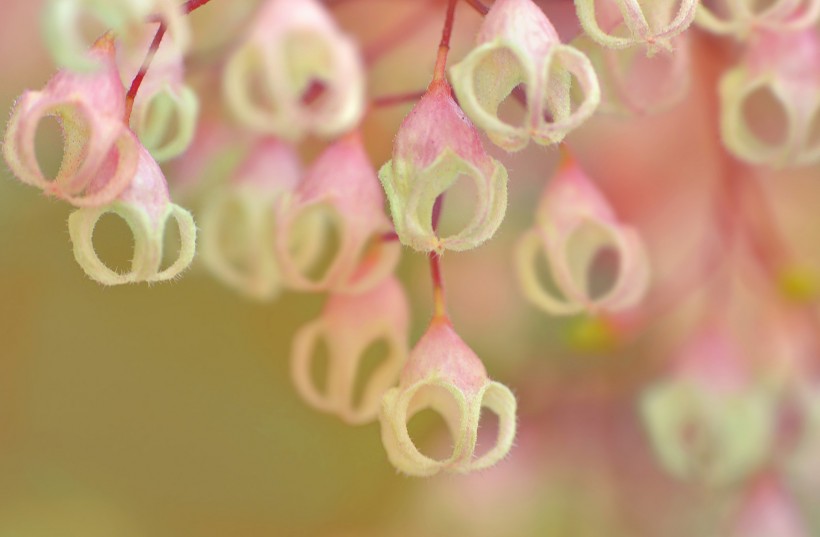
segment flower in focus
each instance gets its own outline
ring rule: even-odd
[[[508,151],[522,150],[531,138],[542,146],[558,143],[593,114],[600,100],[600,91],[595,72],[586,56],[574,48],[562,44],[554,28],[541,9],[530,0],[496,0],[485,19],[477,37],[478,46],[460,63],[451,69],[455,92],[466,114],[483,130],[494,143]],[[510,125],[499,116],[499,106],[515,88],[523,84],[526,97],[526,115],[521,125]],[[580,104],[573,108],[570,90],[575,78],[583,95]]]
[[[812,127],[820,112],[820,72],[817,68],[820,63],[820,35],[815,28],[792,33],[759,32],[750,43],[742,64],[728,72],[722,79],[720,84],[722,137],[727,148],[738,157],[750,163],[777,166],[810,164],[820,161],[820,140],[812,139]],[[751,127],[745,113],[745,102],[759,91],[768,91],[782,108],[786,119],[786,133],[781,141],[769,141],[760,137]]]
[[[535,226],[520,238],[516,251],[516,267],[525,296],[535,305],[553,315],[569,315],[586,311],[592,313],[603,311],[614,312],[634,306],[645,295],[649,280],[649,264],[642,240],[633,228],[619,222],[609,204],[597,188],[589,179],[574,159],[570,158],[561,163],[557,174],[545,189],[538,212]],[[592,289],[589,278],[598,254],[612,250],[617,256],[617,274],[609,288],[597,293]],[[552,279],[563,296],[557,296],[540,281],[537,266],[537,255],[545,255]]]
[[[92,73],[80,74],[65,70],[58,71],[41,91],[25,91],[15,105],[5,135],[3,154],[12,172],[22,181],[77,206],[96,206],[110,202],[124,190],[135,173],[139,154],[139,142],[123,121],[125,110],[125,90],[121,82],[114,59],[115,54],[112,38],[108,36],[100,39],[87,55],[102,64],[103,68]],[[64,151],[59,171],[53,180],[45,177],[37,157],[35,145],[36,132],[45,117],[57,117],[64,139]]]
[[[746,371],[736,350],[726,334],[713,329],[700,335],[684,349],[677,361],[673,375],[657,383],[648,389],[641,402],[644,421],[658,457],[668,471],[679,478],[698,479],[714,485],[733,483],[748,476],[760,467],[770,452],[774,436],[775,408],[773,394],[762,386],[754,384]]]
[[[167,184],[161,169],[145,148],[140,147],[140,155],[138,167],[127,188],[117,199],[106,205],[80,208],[69,216],[69,232],[73,245],[75,259],[90,278],[105,285],[116,285],[128,283],[164,281],[174,278],[189,266],[195,254],[196,228],[192,217],[188,211],[170,202]],[[134,254],[129,272],[122,274],[111,269],[97,256],[92,239],[95,225],[105,213],[113,213],[123,218],[133,233],[134,239]],[[180,250],[175,260],[167,268],[161,269],[163,262],[164,233],[169,218],[174,219],[179,228]]]
[[[323,5],[316,0],[266,0],[245,40],[228,60],[223,79],[225,95],[230,108],[243,125],[254,130],[296,141],[309,133],[330,138],[344,133],[357,125],[364,111],[365,80],[362,62],[355,43],[342,33]]]
[[[423,252],[451,250],[460,251],[474,248],[493,236],[503,219],[507,203],[507,172],[502,164],[488,155],[483,147],[479,134],[453,99],[451,87],[445,82],[434,82],[403,122],[396,136],[393,149],[393,159],[384,165],[378,173],[389,202],[395,230],[402,243]],[[461,176],[475,185],[477,201],[473,216],[459,232],[441,238],[434,228],[434,205],[437,198],[455,184]]]
[[[575,0],[578,18],[585,32],[598,43],[609,48],[624,48],[640,44],[648,45],[650,53],[657,48],[671,49],[670,39],[686,30],[691,24],[695,16],[698,0],[654,0],[650,2],[639,2],[639,0]]]
[[[371,288],[393,271],[400,257],[400,246],[394,241],[386,241],[382,238],[393,230],[384,211],[384,196],[373,168],[363,147],[360,134],[355,131],[329,146],[313,164],[293,194],[282,198],[276,216],[275,251],[284,282],[293,289],[305,291],[330,291],[340,293],[359,293]],[[306,250],[329,253],[331,258],[324,268],[321,255],[306,267],[304,261]],[[334,250],[334,237],[338,242]]]
[[[699,26],[713,33],[724,35],[733,35],[738,38],[746,38],[756,30],[790,32],[808,28],[820,18],[820,0],[776,0],[769,2],[760,2],[756,0],[702,0],[697,10],[695,21]]]
[[[182,50],[187,50],[190,39],[189,27],[177,0],[47,0],[43,19],[45,41],[57,63],[61,66],[76,71],[91,71],[100,67],[99,58],[89,57],[86,52],[90,44],[83,35],[83,28],[89,19],[94,21],[114,33],[130,47],[140,42],[146,20],[151,16],[156,16],[168,29],[168,33]]]
[[[274,298],[282,287],[281,279],[274,252],[274,231],[275,213],[279,199],[296,188],[302,174],[301,165],[294,148],[273,138],[260,141],[225,185],[211,189],[204,201],[200,217],[201,225],[201,256],[207,267],[224,282],[249,296],[263,300]],[[306,262],[311,259],[310,251],[302,251]]]
[[[406,359],[409,324],[409,307],[401,285],[394,277],[388,277],[371,290],[359,295],[331,295],[319,318],[301,328],[294,338],[291,358],[293,383],[305,401],[319,410],[335,414],[349,424],[363,424],[376,419],[382,396],[386,390],[395,384]],[[361,376],[365,355],[368,349],[381,340],[388,345],[387,354],[365,382],[359,402],[354,391],[357,377]],[[311,376],[319,340],[326,342],[328,354],[327,373],[323,389],[318,387]]]
[[[465,473],[490,467],[507,455],[513,443],[516,427],[516,399],[508,388],[498,382],[490,381],[480,360],[455,332],[448,320],[437,316],[410,354],[400,378],[399,386],[391,389],[384,395],[380,416],[382,440],[390,461],[400,471],[413,476],[430,476],[440,472]],[[443,460],[436,460],[421,453],[409,435],[407,424],[414,415],[424,409],[432,409],[442,416],[454,441],[451,455]],[[474,456],[482,407],[498,415],[499,429],[496,445],[480,457]]]

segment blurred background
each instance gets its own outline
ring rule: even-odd
[[[409,478],[396,473],[383,452],[377,423],[354,428],[307,408],[289,383],[288,358],[292,334],[321,311],[322,296],[287,293],[270,303],[252,302],[219,283],[198,264],[174,283],[106,288],[88,279],[73,260],[66,221],[71,208],[17,182],[4,166],[0,180],[0,537],[429,536],[686,537],[728,534],[721,522],[736,505],[738,494],[671,477],[657,461],[637,410],[639,394],[665,371],[665,364],[711,310],[710,291],[695,286],[664,314],[646,321],[639,313],[617,320],[626,337],[596,318],[555,319],[533,308],[522,298],[511,263],[514,240],[532,224],[536,198],[556,167],[557,150],[533,146],[511,157],[491,149],[510,171],[510,208],[499,234],[481,249],[444,256],[444,272],[452,317],[459,332],[485,362],[492,377],[510,386],[520,400],[519,435],[510,457],[491,470],[466,477]],[[711,201],[719,168],[714,141],[715,118],[704,103],[709,94],[695,81],[682,102],[646,117],[598,117],[570,137],[570,145],[623,219],[641,229],[653,263],[653,290],[696,270],[703,238],[712,235]],[[9,110],[19,93],[43,86],[55,69],[42,44],[38,1],[4,0],[0,22],[0,109]],[[803,271],[820,271],[817,201],[820,191],[817,167],[768,174],[761,186]],[[372,66],[370,96],[424,89],[431,73],[444,6],[432,5],[428,24]],[[414,1],[350,0],[333,7],[343,28],[367,44],[418,9]],[[252,13],[253,3],[215,0],[192,16],[201,58],[226,49]],[[730,278],[732,309],[742,321],[739,339],[752,348],[766,346],[753,338],[769,320],[768,300],[754,288]],[[413,304],[413,342],[421,334],[430,315],[430,288],[425,257],[405,251],[399,273]],[[391,139],[409,105],[371,112],[365,123],[366,144],[376,167],[389,159]],[[104,219],[95,241],[113,263],[130,258],[130,241],[126,226]],[[463,4],[458,11],[452,62],[470,49],[480,17]],[[415,439],[432,450],[448,440],[439,421],[422,415],[410,425]],[[820,535],[820,523],[811,507],[818,490],[804,487],[795,494],[810,535]],[[46,131],[38,147],[44,163],[59,163],[59,136]],[[572,18],[570,2],[544,2],[546,12],[558,22]],[[202,92],[212,91],[218,68],[191,74]],[[170,182],[179,181],[172,163],[166,168]],[[220,98],[213,96],[211,114],[219,114]],[[706,48],[694,46],[694,65]]]

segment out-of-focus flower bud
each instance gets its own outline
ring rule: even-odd
[[[747,492],[731,525],[729,537],[810,537],[797,508],[794,498],[774,476],[765,476],[758,482],[753,484]]]
[[[110,202],[124,190],[135,173],[139,154],[139,142],[123,122],[125,110],[125,91],[115,65],[113,40],[107,36],[98,41],[88,56],[102,63],[105,68],[90,74],[78,74],[63,70],[59,71],[41,91],[26,91],[15,104],[5,136],[3,154],[12,172],[22,181],[77,206],[97,206]],[[58,118],[64,139],[63,157],[59,171],[53,180],[45,177],[37,158],[35,144],[37,130],[45,116]]]
[[[396,232],[402,243],[423,252],[451,250],[460,251],[474,248],[491,237],[500,225],[506,211],[508,174],[503,165],[486,153],[478,132],[454,101],[451,88],[446,82],[435,82],[403,121],[395,139],[392,159],[381,168],[379,176],[388,199]],[[448,190],[461,176],[474,183],[477,202],[473,216],[463,229],[452,235],[441,238],[433,228],[433,207],[438,196]]]
[[[572,44],[585,54],[590,60],[597,74],[601,89],[601,104],[598,111],[608,114],[621,115],[645,115],[660,112],[681,102],[689,91],[691,79],[690,72],[690,45],[687,33],[671,39],[673,50],[661,50],[652,55],[648,55],[638,48],[614,49],[601,47],[587,36],[582,34]]]
[[[711,32],[723,35],[730,34],[742,39],[758,30],[784,32],[791,32],[808,28],[814,24],[820,16],[820,0],[775,0],[771,2],[760,2],[756,0],[703,0],[697,10],[695,20],[696,24]]]
[[[376,419],[383,393],[396,383],[407,356],[407,344],[409,325],[409,308],[401,284],[390,276],[368,292],[358,295],[331,295],[320,317],[302,328],[295,336],[292,354],[292,377],[298,392],[312,406],[319,410],[337,415],[346,422],[352,424],[363,424]],[[354,401],[354,390],[368,347],[383,340],[389,349],[386,357],[366,380],[360,401]],[[311,375],[318,342],[323,339],[328,349],[327,375],[324,390],[317,387]]]
[[[224,282],[251,297],[263,300],[270,299],[277,295],[283,285],[274,252],[274,226],[277,201],[285,194],[293,191],[301,178],[302,172],[298,156],[292,147],[275,139],[260,141],[226,185],[211,190],[204,201],[200,219],[201,232],[200,251],[202,259],[209,269]],[[307,262],[312,252],[303,251]]]
[[[447,320],[437,317],[411,352],[401,376],[399,386],[391,389],[385,394],[380,413],[382,440],[390,461],[400,471],[413,476],[430,476],[442,471],[454,473],[465,473],[490,467],[506,456],[513,443],[516,427],[516,399],[509,389],[500,383],[489,380],[483,364],[473,351],[461,340]],[[444,460],[436,460],[421,453],[409,435],[407,424],[414,415],[424,409],[431,409],[439,413],[446,423],[453,440],[452,454]],[[479,422],[482,407],[499,416],[499,431],[496,445],[480,457],[474,457]]]
[[[534,304],[550,314],[569,315],[585,311],[590,313],[619,311],[633,306],[641,300],[647,290],[649,279],[649,263],[642,240],[634,229],[619,222],[608,202],[572,158],[561,163],[558,173],[546,187],[538,212],[536,225],[522,236],[516,250],[516,264],[519,278],[525,295]],[[609,288],[597,293],[591,288],[589,276],[598,254],[612,249],[617,256],[617,275]],[[537,259],[538,255],[545,255],[553,281],[562,296],[557,296],[546,288],[539,278]]]
[[[698,4],[698,0],[654,0],[647,2],[636,0],[575,0],[578,17],[585,32],[594,40],[604,46],[611,48],[624,48],[641,44],[648,45],[650,53],[659,48],[671,48],[670,39],[686,30],[693,22]]]
[[[373,168],[364,149],[359,133],[352,133],[329,146],[315,162],[293,194],[282,198],[276,217],[275,250],[284,282],[293,289],[305,291],[330,291],[338,293],[359,293],[371,288],[393,271],[400,256],[400,245],[395,241],[384,241],[383,236],[393,230],[384,211],[384,196]],[[325,252],[333,246],[331,241],[333,230],[338,239],[337,247],[325,270],[311,263],[306,268],[303,251]],[[321,274],[312,274],[317,267]]]
[[[600,101],[600,91],[595,71],[586,56],[574,48],[562,44],[554,28],[543,12],[530,0],[497,0],[487,15],[477,37],[478,46],[460,63],[451,70],[456,95],[465,112],[488,136],[496,145],[508,151],[522,150],[531,139],[542,145],[558,143],[593,114]],[[521,125],[510,125],[499,117],[499,105],[522,83],[527,97],[526,115]],[[573,106],[570,90],[575,77],[582,96],[577,107]]]
[[[286,139],[297,140],[308,134],[333,137],[354,128],[363,114],[365,83],[363,64],[354,42],[342,33],[322,4],[315,0],[266,0],[247,38],[229,59],[223,78],[226,100],[237,118],[246,126],[263,133],[273,134]]]
[[[184,59],[183,52],[170,35],[166,35],[162,41],[141,84],[133,106],[131,117],[131,127],[138,136],[141,142],[158,162],[163,162],[180,155],[189,147],[194,136],[199,110],[199,100],[196,94],[184,81]],[[153,40],[154,32],[146,32],[143,46],[130,50],[120,50],[120,70],[124,82],[129,83],[137,74]]]
[[[190,265],[195,253],[196,229],[193,219],[188,211],[170,202],[167,185],[162,171],[146,149],[141,147],[137,170],[128,187],[117,199],[108,205],[82,208],[71,214],[69,218],[69,231],[76,260],[89,277],[105,285],[116,285],[128,283],[163,281],[174,278]],[[130,228],[134,236],[134,254],[129,272],[121,274],[111,269],[100,259],[95,251],[92,239],[94,226],[105,213],[113,213],[123,218]],[[163,259],[164,233],[167,222],[172,217],[179,228],[180,250],[176,260],[166,268],[161,270]]]
[[[129,47],[139,43],[147,20],[151,16],[157,16],[168,27],[168,34],[182,50],[187,50],[190,40],[190,30],[181,8],[181,3],[176,0],[49,0],[46,5],[43,17],[45,42],[59,65],[77,71],[90,71],[100,67],[99,59],[86,55],[89,44],[83,34],[83,29],[89,20],[97,22],[105,29],[110,30]]]
[[[741,159],[754,164],[768,164],[773,166],[804,165],[820,161],[820,140],[811,140],[812,126],[820,110],[820,72],[817,68],[820,63],[820,35],[815,28],[793,33],[758,33],[756,38],[750,42],[744,62],[726,74],[720,82],[720,96],[722,105],[721,124],[723,141],[729,150]],[[769,143],[755,134],[747,121],[744,106],[748,98],[759,91],[769,91],[785,112],[787,127],[784,139],[779,143]]]
[[[762,464],[770,452],[774,435],[775,407],[773,393],[762,386],[752,384],[740,357],[727,335],[716,330],[702,334],[682,351],[673,375],[649,388],[641,401],[643,418],[656,453],[667,470],[680,478],[695,479],[714,485],[725,485],[745,478]]]

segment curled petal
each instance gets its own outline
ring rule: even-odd
[[[364,68],[354,42],[342,33],[324,7],[315,0],[303,0],[296,4],[287,0],[266,0],[248,37],[229,58],[223,81],[227,102],[238,119],[249,128],[295,141],[310,133],[330,138],[352,129],[359,122],[364,110]]]
[[[359,295],[331,295],[320,318],[303,327],[295,336],[291,358],[293,381],[301,396],[314,408],[337,415],[346,422],[352,424],[365,424],[376,418],[382,396],[386,390],[395,384],[406,359],[409,322],[407,302],[400,284],[393,278],[387,278],[371,290]],[[389,349],[386,357],[367,380],[360,402],[354,401],[354,387],[367,347],[379,341],[387,342]],[[326,342],[329,353],[326,387],[323,391],[316,385],[311,376],[316,347],[321,338]]]
[[[359,293],[371,288],[394,270],[400,255],[400,246],[394,242],[384,242],[381,237],[393,230],[384,211],[384,197],[358,134],[352,134],[334,143],[315,162],[293,195],[283,198],[276,219],[275,251],[285,282],[294,289],[306,291],[331,291],[339,293]],[[299,260],[298,252],[301,248],[326,250],[331,247],[330,232],[335,232],[338,237],[338,246],[326,268],[317,276],[312,276]]]
[[[189,212],[170,202],[164,177],[158,166],[145,149],[142,149],[138,169],[128,188],[113,202],[105,206],[80,208],[69,216],[69,232],[73,245],[75,258],[89,277],[105,285],[116,285],[128,283],[161,281],[174,278],[190,265],[195,253],[196,227]],[[94,228],[99,219],[106,213],[114,213],[123,218],[134,235],[134,253],[130,271],[123,274],[115,272],[105,265],[95,251],[92,239]],[[172,218],[179,227],[180,241],[180,251],[175,261],[162,271],[164,233],[167,222]]]
[[[487,378],[486,371],[478,358],[455,333],[449,323],[435,318],[429,329],[410,354],[398,387],[390,390],[384,396],[380,413],[382,440],[391,463],[399,470],[409,475],[430,476],[440,472],[463,473],[490,467],[506,456],[514,441],[516,426],[516,400],[508,388]],[[409,435],[407,425],[412,416],[423,409],[433,409],[441,415],[447,424],[453,440],[452,454],[443,460],[436,460],[421,453]],[[481,457],[475,457],[477,433],[482,407],[499,415],[499,433],[496,445]]]
[[[468,116],[485,131],[493,142],[508,151],[518,151],[526,146],[530,138],[543,146],[559,142],[593,114],[600,100],[600,91],[596,75],[587,57],[576,49],[561,44],[555,30],[542,11],[529,0],[500,0],[495,3],[485,19],[478,37],[479,46],[451,70],[455,90],[460,102]],[[521,84],[525,85],[527,113],[521,125],[512,125],[499,118],[499,105]],[[573,77],[576,79],[583,97],[579,105],[573,110],[570,92]]]
[[[820,18],[820,0],[778,0],[763,4],[762,9],[758,7],[759,3],[754,0],[716,0],[712,2],[701,2],[696,12],[695,23],[707,30],[716,34],[729,35],[742,39],[749,37],[755,30],[763,30],[788,33],[809,28]]]
[[[670,39],[686,30],[693,22],[698,4],[698,0],[654,0],[650,2],[639,2],[639,0],[575,0],[578,17],[586,34],[601,45],[611,48],[625,48],[641,44],[647,45],[651,54],[658,48],[670,49]]]

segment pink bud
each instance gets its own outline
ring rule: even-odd
[[[293,147],[270,137],[258,143],[226,184],[210,190],[204,201],[201,216],[201,256],[207,267],[224,282],[249,296],[260,299],[270,299],[277,295],[282,286],[281,277],[274,253],[274,225],[277,205],[282,196],[292,193],[302,176],[301,166],[298,155]],[[304,251],[305,263],[311,260],[311,252]]]
[[[343,138],[329,146],[314,163],[292,196],[283,199],[277,217],[275,250],[285,282],[294,289],[306,291],[325,291],[358,293],[369,289],[392,272],[400,256],[400,246],[394,241],[386,242],[381,238],[393,229],[384,211],[384,196],[358,133],[354,133]],[[324,273],[316,277],[309,276],[298,252],[326,250],[330,244],[328,230],[335,230],[338,235],[338,248]]]
[[[477,38],[477,47],[459,64],[452,68],[452,76],[457,96],[466,113],[485,131],[493,142],[508,151],[518,151],[526,146],[530,138],[542,145],[558,143],[593,114],[600,100],[600,92],[596,75],[588,59],[580,51],[561,43],[556,31],[541,9],[530,0],[497,0],[485,18]],[[519,84],[525,84],[527,114],[521,125],[510,125],[498,116],[499,106]],[[583,100],[574,111],[569,92],[575,77],[583,95]]]
[[[145,148],[140,146],[140,157],[136,172],[132,178],[127,189],[121,193],[117,199],[107,205],[81,208],[69,216],[69,232],[74,248],[74,254],[77,261],[89,277],[105,285],[117,285],[126,283],[162,281],[174,278],[191,264],[195,251],[196,227],[190,214],[184,209],[170,202],[166,181],[161,169]],[[95,252],[92,238],[95,225],[103,214],[111,212],[121,216],[132,230],[135,242],[131,269],[128,273],[120,274],[107,267]],[[162,271],[164,233],[168,218],[173,218],[179,227],[180,251],[175,261]]]
[[[753,485],[746,495],[732,525],[730,537],[806,537],[810,536],[791,495],[776,478],[767,476]]]
[[[573,159],[562,164],[557,174],[544,191],[535,227],[522,237],[517,248],[517,268],[525,294],[535,304],[551,314],[566,315],[582,312],[618,311],[634,306],[645,294],[649,281],[649,264],[642,240],[633,228],[620,223],[605,198]],[[612,285],[599,296],[593,296],[587,278],[597,254],[607,249],[613,249],[618,257],[617,275]],[[555,284],[563,296],[559,297],[544,288],[536,269],[536,257],[539,253],[545,255]]]
[[[364,424],[376,418],[382,396],[386,390],[395,384],[406,359],[409,324],[409,307],[402,287],[395,278],[389,277],[369,291],[359,295],[331,295],[320,317],[302,328],[295,336],[292,354],[292,374],[295,385],[301,396],[312,406],[322,411],[336,414],[350,424]],[[368,379],[360,402],[355,404],[353,390],[367,347],[381,340],[389,345],[389,354]],[[310,377],[317,343],[323,338],[329,351],[326,388],[321,391]]]
[[[14,174],[22,181],[79,207],[99,206],[110,202],[124,190],[135,173],[139,152],[137,139],[123,122],[125,111],[125,90],[120,80],[114,58],[114,49],[111,37],[107,36],[98,41],[89,53],[89,57],[101,63],[102,69],[88,74],[79,74],[64,70],[59,71],[41,91],[27,91],[17,100],[7,129],[3,149],[5,159]],[[62,163],[55,179],[51,181],[45,177],[38,162],[35,150],[36,133],[42,119],[51,116],[59,119],[65,142]]]
[[[516,427],[516,399],[505,385],[489,380],[481,360],[457,335],[448,321],[436,318],[411,352],[401,376],[399,386],[388,391],[384,397],[380,414],[382,438],[389,459],[401,472],[417,476],[431,476],[441,471],[463,473],[490,467],[507,455],[513,443]],[[410,438],[406,425],[413,415],[426,408],[433,409],[443,417],[453,438],[453,453],[444,460],[435,460],[421,453]],[[496,445],[479,458],[474,456],[481,409],[486,408],[499,417],[499,431]]]

